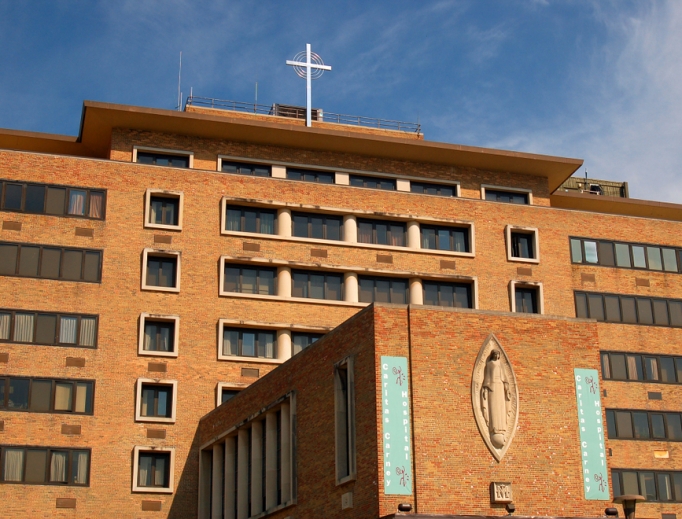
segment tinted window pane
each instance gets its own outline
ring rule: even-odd
[[[5,194],[4,199],[3,208],[7,210],[21,210],[21,202],[23,190],[23,186],[20,184],[11,184],[7,183],[5,186]]]
[[[676,252],[674,249],[663,248],[662,250],[664,270],[672,272],[677,272],[678,270]]]
[[[672,500],[672,494],[671,483],[669,474],[662,474],[660,473],[656,475],[657,479],[658,497],[659,501],[668,501]]]
[[[630,412],[617,411],[615,412],[618,435],[619,438],[633,438],[633,433],[632,424]]]
[[[26,452],[26,458],[25,481],[28,483],[40,483],[45,482],[46,470],[47,450],[38,450],[28,449]]]
[[[637,472],[621,472],[622,480],[622,495],[626,495],[631,494],[638,495],[640,494],[639,489],[637,476]]]
[[[599,321],[604,321],[605,315],[604,317],[603,301],[601,295],[592,294],[588,294],[587,297],[588,297],[589,315],[590,317]]]
[[[664,418],[662,414],[651,414],[651,430],[653,438],[662,439],[666,438],[666,432]]]
[[[615,263],[613,243],[609,242],[599,242],[599,264],[607,266],[613,266]]]
[[[8,406],[9,409],[28,409],[29,395],[29,388],[30,382],[26,379],[10,379],[9,385]]]
[[[38,314],[37,319],[37,323],[35,339],[37,343],[44,344],[55,344],[56,332],[57,316],[53,314]]]
[[[682,440],[682,423],[680,419],[680,415],[676,414],[668,413],[666,416],[668,439],[675,440]]]
[[[607,423],[607,431],[608,437],[612,439],[617,438],[615,415],[614,411],[608,410],[606,411]]]
[[[47,187],[47,195],[46,212],[47,214],[60,215],[64,214],[65,209],[66,193],[66,189],[62,188]]]
[[[622,317],[623,322],[628,323],[636,323],[637,321],[636,308],[635,299],[630,297],[621,297],[620,300],[621,303]]]
[[[19,267],[19,275],[26,276],[38,276],[38,270],[40,251],[39,247],[22,246],[20,250]]]
[[[99,281],[100,277],[99,267],[100,265],[100,252],[86,252],[85,257],[84,272],[83,279],[87,281],[92,281],[94,282]]]
[[[682,473],[677,472],[673,474],[674,487],[675,499],[678,501],[682,501]]]
[[[65,250],[63,254],[62,269],[61,276],[63,279],[74,280],[81,280],[81,274],[83,255],[82,251]]]
[[[643,324],[653,324],[653,314],[652,312],[651,299],[637,298],[638,323]]]
[[[16,272],[17,265],[18,245],[0,245],[0,274],[7,274],[14,275]]]
[[[51,401],[52,382],[44,380],[34,380],[31,386],[30,409],[31,411],[40,412],[46,412],[50,411]]]
[[[42,252],[41,267],[41,277],[56,279],[59,277],[61,254],[61,249],[44,248]]]
[[[615,243],[616,261],[616,266],[630,268],[631,266],[629,245],[620,243]]]
[[[674,362],[672,357],[660,357],[660,373],[662,382],[674,383],[676,382],[675,369]]]
[[[581,318],[588,318],[587,302],[587,298],[585,294],[575,294],[576,306],[576,317]]]
[[[640,472],[639,474],[641,494],[645,497],[647,501],[656,501],[656,490],[655,485],[654,476],[653,472]]]
[[[634,425],[634,437],[640,439],[649,439],[649,431],[648,416],[646,412],[633,412],[632,414]]]
[[[597,243],[593,241],[589,241],[585,240],[584,242],[585,258],[585,263],[594,263],[594,264],[598,263]]]
[[[621,320],[619,300],[618,296],[613,296],[605,295],[604,300],[606,312],[606,321],[618,322]]]
[[[577,263],[582,263],[583,259],[581,241],[577,239],[570,239],[570,245],[572,262]]]
[[[628,379],[633,380],[644,380],[642,365],[641,356],[637,355],[627,355],[627,361]]]
[[[626,370],[625,355],[621,354],[610,354],[611,366],[611,370],[612,378],[618,380],[626,380],[627,378]]]
[[[658,362],[657,358],[653,357],[644,357],[646,378],[648,380],[659,380],[658,367]]]
[[[611,377],[611,373],[609,361],[609,355],[606,353],[602,353],[601,355],[602,377],[605,379],[610,379]]]
[[[614,497],[622,495],[621,487],[620,482],[620,475],[618,472],[614,471],[612,473],[612,477],[613,495]]]
[[[24,210],[31,213],[41,213],[44,211],[45,199],[45,194],[46,190],[45,186],[27,185],[26,198]]]
[[[669,324],[667,305],[666,300],[660,300],[656,299],[653,300],[654,320],[655,324],[659,325],[668,326]]]
[[[675,363],[677,378],[677,382],[681,382],[682,384],[682,357],[676,357],[675,359]]]
[[[649,269],[654,270],[662,270],[662,263],[661,252],[658,247],[647,247],[647,251],[648,265]]]
[[[682,302],[674,301],[669,301],[668,304],[670,316],[670,322],[672,326],[682,326]]]
[[[637,268],[646,268],[645,251],[643,246],[632,246],[633,265]]]

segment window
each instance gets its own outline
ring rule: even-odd
[[[7,181],[0,180],[1,209],[6,211],[53,215],[58,216],[71,216],[95,219],[104,219],[105,199],[107,193],[103,190],[65,186]]]
[[[97,317],[74,314],[59,314],[14,310],[0,309],[0,342],[8,342],[75,347],[84,347],[95,348],[97,341]]]
[[[454,283],[425,281],[422,284],[423,290],[424,305],[451,307],[464,308],[473,308],[472,285],[468,283]]]
[[[65,281],[100,282],[102,251],[56,247],[46,245],[0,242],[0,275],[55,279]]]
[[[275,224],[276,220],[276,211],[269,210],[252,207],[245,207],[226,205],[225,213],[226,217],[224,230],[229,231],[245,232],[267,234],[276,234]]]
[[[276,269],[264,267],[260,268],[237,265],[231,265],[226,263],[224,269],[224,281],[223,288],[224,292],[267,295],[276,295],[275,287],[276,273]]]
[[[307,298],[326,300],[334,300],[339,301],[343,300],[343,276],[338,274],[332,274],[314,271],[295,271],[292,271],[292,297]]]
[[[410,181],[410,188],[411,192],[416,193],[439,196],[452,197],[458,196],[458,192],[457,185],[449,185],[428,183],[420,182]]]
[[[353,358],[348,358],[335,366],[334,374],[335,394],[336,463],[336,483],[341,484],[355,478],[356,472],[355,431],[355,412]]]
[[[350,186],[376,189],[391,190],[396,190],[396,181],[393,179],[386,178],[355,175],[350,174]]]
[[[182,192],[167,191],[155,189],[147,189],[145,197],[146,198],[145,213],[145,227],[150,228],[157,228],[171,230],[181,230],[183,217],[183,200],[184,196]]]
[[[8,411],[21,411],[51,413],[93,414],[94,386],[95,381],[14,377],[2,376],[0,380],[0,409]]]
[[[409,302],[408,280],[402,279],[383,277],[372,277],[358,276],[359,292],[359,301],[365,303],[382,302],[400,304],[405,304]]]
[[[676,413],[619,410],[606,410],[608,434],[610,439],[630,439],[682,441],[682,414]]]
[[[270,166],[247,163],[243,163],[221,160],[221,171],[225,173],[248,175],[260,177],[271,177],[271,168]]]
[[[592,318],[599,321],[632,324],[653,325],[671,327],[682,327],[682,300],[642,297],[625,295],[575,292],[576,316],[580,318]]]
[[[682,249],[670,247],[589,239],[571,237],[570,242],[571,259],[573,263],[637,269],[666,272],[680,272],[682,265],[680,261]]]
[[[149,422],[157,422],[174,423],[176,419],[176,407],[177,381],[171,380],[157,380],[140,378],[137,382],[136,421]]]
[[[538,283],[532,283],[513,281],[510,284],[511,292],[512,312],[543,314],[542,291],[542,284]]]
[[[647,502],[682,502],[682,472],[655,471],[619,469],[611,471],[613,491],[614,497],[631,494],[641,495],[644,496]]]
[[[221,405],[227,401],[235,397],[246,385],[235,384],[231,383],[221,383],[223,382],[217,384],[216,392],[217,394],[216,407]]]
[[[286,178],[292,180],[296,180],[329,184],[335,184],[335,174],[332,172],[326,172],[286,167]]]
[[[324,334],[309,333],[295,332],[291,332],[292,351],[292,355],[295,355],[308,347],[321,338]]]
[[[358,242],[362,243],[406,247],[406,227],[404,223],[396,222],[373,220],[357,219],[358,235]]]
[[[151,148],[144,148],[135,146],[133,150],[133,161],[142,164],[154,165],[170,167],[189,168],[193,168],[193,153],[184,151],[162,150]]]
[[[421,247],[425,249],[449,251],[462,252],[470,253],[470,227],[449,227],[426,225],[420,225],[421,239]]]
[[[532,203],[531,194],[529,190],[517,190],[506,188],[502,188],[498,189],[493,187],[489,188],[482,185],[481,188],[484,200],[491,201],[518,204],[528,204]]]
[[[140,317],[140,329],[138,351],[139,355],[150,355],[157,356],[178,357],[179,316],[159,315],[155,315],[146,313],[142,313]]]
[[[224,359],[229,359],[233,357],[243,357],[267,359],[277,360],[277,343],[275,330],[243,328],[238,328],[222,325],[222,344],[219,353],[219,358]]]
[[[296,237],[332,240],[341,240],[342,217],[318,214],[298,213],[292,213],[292,235]]]
[[[200,452],[199,475],[199,517],[209,517],[211,508],[225,510],[227,517],[259,517],[269,514],[293,503],[296,490],[293,426],[296,422],[294,396],[289,394],[268,405],[257,413],[230,430],[229,434],[204,447]],[[217,503],[211,499],[211,488],[221,489],[220,496]],[[220,471],[213,466],[213,459],[220,459]],[[242,453],[250,453],[244,463]]]
[[[144,249],[143,254],[143,265],[142,290],[150,290],[172,292],[180,292],[180,252],[151,249]]]
[[[147,447],[135,446],[133,454],[133,477],[132,492],[139,492],[164,493],[172,493],[174,488],[174,456],[175,452],[174,448],[164,447]]]
[[[508,261],[519,261],[537,263],[539,262],[538,230],[533,228],[526,228],[506,226],[507,250],[507,257]]]
[[[89,486],[90,450],[56,447],[36,447],[0,445],[0,460],[2,460],[2,469],[0,473],[0,481],[7,483],[52,485],[77,486]]]
[[[682,357],[649,354],[601,352],[602,375],[603,379],[653,382],[682,384]]]

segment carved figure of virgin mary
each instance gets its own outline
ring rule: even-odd
[[[486,363],[483,383],[481,389],[481,407],[483,415],[489,430],[491,442],[495,447],[502,448],[506,442],[505,434],[507,430],[509,404],[511,397],[509,390],[509,384],[500,361],[500,352],[497,350],[493,350]]]

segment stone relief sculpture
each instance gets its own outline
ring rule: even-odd
[[[475,363],[472,378],[472,402],[476,423],[483,438],[490,451],[498,462],[502,459],[510,445],[514,435],[518,421],[518,390],[514,373],[506,353],[495,336],[491,334],[484,342]]]

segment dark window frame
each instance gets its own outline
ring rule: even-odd
[[[180,280],[180,262],[181,256],[180,252],[168,251],[147,250],[146,255],[142,254],[145,260],[143,267],[143,277],[144,283],[143,288],[146,290],[157,290],[173,292],[179,292]],[[169,286],[149,283],[149,265],[150,261],[158,261],[161,260],[165,260],[173,263],[173,284]],[[159,276],[162,267],[160,266]]]
[[[620,351],[613,351],[609,350],[600,352],[600,366],[602,379],[617,382],[652,383],[659,384],[678,385],[682,384],[682,356],[659,354],[654,354]],[[677,381],[674,382],[662,380],[661,363],[662,358],[672,359],[675,370]],[[611,355],[623,355],[625,359],[626,378],[614,378],[613,375],[614,370]],[[627,360],[627,356],[638,357],[639,367],[641,370],[641,378],[630,377],[630,366]],[[647,371],[645,361],[647,359],[656,359],[657,373],[657,379],[647,378]],[[608,374],[604,374],[604,355],[608,360]],[[679,363],[680,368],[678,373],[677,366]]]
[[[425,224],[420,224],[420,246],[422,250],[445,251],[460,253],[464,253],[471,254],[471,241],[471,226],[452,226]],[[435,242],[436,248],[424,247],[425,240],[424,235],[424,230],[431,230],[435,232]],[[459,232],[463,232],[464,236],[465,250],[463,251],[456,250],[456,244],[455,233]],[[449,235],[449,241],[447,249],[440,248],[440,231],[448,231]]]
[[[225,219],[223,231],[228,232],[236,232],[245,233],[243,232],[262,234],[268,236],[277,236],[277,211],[260,207],[234,205],[228,202],[225,205],[224,215]],[[265,233],[260,230],[256,231],[246,231],[246,216],[245,214],[247,211],[256,213],[256,225],[259,230],[263,224],[261,214],[273,215],[273,233]],[[228,213],[230,210],[235,211],[240,211],[239,230],[228,229],[228,222],[229,224]]]
[[[82,448],[70,447],[38,446],[32,446],[9,444],[2,444],[0,447],[0,484],[62,486],[89,487],[92,461],[92,449],[86,447]],[[46,451],[45,478],[45,482],[7,481],[4,480],[4,470],[6,449],[16,450],[21,449],[24,451],[22,473],[24,480],[26,476],[27,451]],[[68,466],[66,478],[67,482],[49,482],[50,462],[52,452],[63,452],[65,451],[69,453],[68,460]],[[82,484],[75,483],[71,483],[74,475],[74,466],[73,454],[79,452],[88,452],[88,458],[86,483]]]
[[[192,152],[170,151],[152,150],[148,148],[140,147],[136,149],[136,158],[135,163],[137,164],[150,165],[164,167],[173,167],[183,169],[191,169],[191,162]],[[175,159],[186,160],[188,165],[184,166],[172,164]],[[171,164],[156,164],[157,160],[162,157],[170,160]],[[145,156],[149,156],[152,158],[152,162],[144,162],[140,161],[140,155]]]
[[[221,157],[221,164],[220,173],[235,174],[266,178],[272,178],[272,166],[256,163],[235,161],[223,159]],[[235,166],[236,171],[226,171],[226,165]],[[267,175],[259,173],[257,173],[257,170],[267,170]]]
[[[10,313],[9,339],[4,339],[0,338],[0,343],[27,344],[33,344],[43,346],[71,347],[76,348],[97,349],[98,345],[99,319],[99,315],[85,314],[80,314],[61,312],[45,312],[29,310],[24,310],[0,308],[0,313]],[[34,314],[33,335],[34,340],[30,342],[24,341],[17,341],[13,340],[16,322],[15,321],[17,313],[22,314]],[[51,343],[39,342],[36,341],[38,321],[37,315],[47,315],[56,317],[55,336],[55,341]],[[61,320],[60,317],[69,317],[77,319],[76,343],[63,343],[59,342]],[[80,345],[81,337],[81,323],[83,318],[95,318],[95,323],[94,346]]]
[[[616,480],[614,485],[614,497],[617,497],[623,493],[616,494],[616,488],[622,492],[623,488],[622,481],[622,473],[626,472],[631,473],[635,473],[639,491],[641,496],[646,494],[642,492],[640,474],[643,473],[652,473],[654,476],[654,481],[656,493],[656,499],[647,499],[647,502],[668,503],[677,503],[682,502],[682,496],[677,496],[675,493],[675,475],[680,475],[682,478],[682,472],[678,471],[654,470],[631,469],[621,468],[616,469],[611,469],[611,475],[612,481]],[[660,495],[657,475],[662,474],[668,475],[670,480],[671,500],[659,500]]]
[[[531,192],[523,190],[521,191],[510,188],[489,188],[485,186],[481,186],[485,189],[485,201],[491,201],[501,203],[509,203],[519,205],[531,205],[530,196]],[[500,200],[504,197],[508,197],[513,199],[515,197],[523,197],[525,202],[518,202],[511,200]],[[494,193],[495,197],[494,201],[489,195],[491,195]]]
[[[607,424],[607,437],[612,440],[635,441],[659,441],[682,442],[682,436],[677,439],[668,437],[670,428],[668,422],[668,415],[677,415],[682,424],[682,413],[673,411],[656,411],[641,409],[626,409],[606,408]],[[622,413],[630,413],[630,421],[633,433],[632,437],[618,436],[618,423],[615,417],[615,412]],[[638,438],[634,436],[635,426],[633,413],[643,413],[647,414],[647,423],[649,431],[649,436],[645,438]],[[653,436],[653,430],[652,415],[662,415],[665,434],[665,438],[657,438]],[[609,422],[609,413],[614,413],[614,423],[616,427],[616,435],[611,437],[608,426]]]
[[[427,182],[410,181],[410,193],[429,195],[430,196],[437,196],[449,198],[454,198],[458,197],[459,184],[443,184]],[[451,189],[453,193],[452,195],[442,194],[440,193],[441,189]],[[437,194],[431,193],[427,193],[424,191],[428,188],[436,188],[438,192]],[[421,191],[413,189],[416,187],[421,189]]]
[[[397,191],[397,182],[395,178],[350,174],[349,177],[349,183],[350,187],[357,187],[369,189],[377,189],[387,191]],[[369,183],[375,183],[377,186],[367,185]]]
[[[322,338],[325,334],[321,333],[303,332],[293,330],[289,333],[291,334],[291,338],[292,356],[308,348],[313,344]],[[295,343],[295,337],[305,337],[308,341],[307,345],[302,347],[300,351],[295,351],[298,346]]]
[[[143,314],[141,325],[142,327],[142,342],[140,348],[144,355],[156,355],[161,354],[164,356],[176,355],[178,354],[176,346],[177,323],[179,319],[169,316],[168,317],[155,315]],[[158,348],[152,349],[146,349],[145,345],[147,333],[147,327],[148,323],[154,326],[164,325],[168,325],[172,328],[169,337],[169,344],[171,349],[167,351]],[[160,345],[159,336],[159,328],[157,328],[154,346]]]
[[[291,273],[292,283],[292,297],[307,299],[311,299],[323,301],[344,301],[344,275],[339,273],[324,271],[297,269],[292,269]],[[324,283],[322,288],[325,296],[321,299],[309,296],[295,296],[294,292],[296,289],[295,284],[298,282],[294,279],[296,275],[307,275],[306,287],[303,291],[310,294],[312,289],[311,280],[311,276],[324,276]],[[340,294],[340,298],[336,299],[327,298],[329,288],[327,279],[331,277],[340,280],[339,288]]]
[[[682,323],[678,326],[671,324],[673,321],[673,314],[671,310],[671,303],[682,305],[682,299],[667,298],[643,296],[632,294],[620,294],[596,292],[589,292],[574,290],[574,297],[575,310],[577,318],[594,318],[590,316],[590,295],[592,298],[601,297],[601,306],[604,317],[604,320],[595,318],[599,322],[627,325],[664,327],[669,328],[678,328],[682,327]],[[619,310],[620,320],[606,320],[607,313],[606,300],[607,297],[617,297],[619,301]],[[635,322],[629,322],[624,320],[623,303],[623,299],[634,300]],[[639,322],[642,317],[638,301],[648,300],[651,310],[652,322]],[[660,324],[656,322],[657,315],[655,304],[656,303],[666,302],[666,319],[668,324]],[[584,297],[584,305],[580,301],[580,297]],[[586,310],[585,315],[580,315],[583,309]]]
[[[475,305],[474,283],[465,281],[459,282],[450,282],[434,280],[422,280],[422,289],[424,305],[431,306],[437,306],[447,308],[466,308],[473,309]],[[433,286],[437,285],[439,305],[432,305],[426,302],[427,301],[426,294],[427,286]],[[455,297],[457,288],[466,288],[469,306],[456,306],[457,299]],[[441,304],[444,300],[441,293],[443,285],[453,288],[453,298],[452,305],[445,305]]]
[[[223,359],[236,358],[234,357],[261,359],[266,359],[274,361],[278,361],[278,341],[277,330],[264,328],[245,328],[226,323],[221,326],[220,335],[220,351]],[[258,333],[273,334],[273,357],[263,356],[258,354],[261,347],[258,340]],[[237,354],[225,353],[225,331],[235,332],[239,333],[238,340]],[[254,346],[254,351],[255,355],[244,355],[243,350],[243,339],[244,333],[251,333],[255,335]],[[261,346],[265,350],[265,344]]]
[[[357,243],[361,244],[374,245],[385,247],[396,247],[407,248],[407,227],[406,222],[393,220],[385,220],[362,218],[357,218]],[[386,225],[387,229],[386,233],[387,241],[391,242],[393,238],[393,234],[391,230],[391,226],[398,226],[402,227],[402,239],[403,245],[393,245],[389,243],[384,244],[379,242],[377,236],[377,225]],[[372,227],[372,241],[368,242],[360,241],[360,224],[370,224]]]
[[[514,301],[514,313],[542,315],[542,303],[541,298],[542,298],[540,286],[518,282],[513,284],[513,292],[512,296]],[[535,305],[534,311],[527,312],[529,311],[520,310],[517,299],[518,293],[525,294],[530,294],[531,296],[532,304]]]
[[[286,178],[289,180],[319,183],[319,184],[334,185],[335,183],[335,172],[331,171],[314,170],[294,167],[286,167]],[[329,182],[322,180],[322,178],[331,177],[331,181]],[[298,175],[299,178],[291,178]]]
[[[107,189],[102,188],[82,187],[58,184],[18,181],[7,179],[0,179],[0,211],[20,213],[83,219],[96,221],[106,219],[107,197]],[[60,189],[66,189],[64,210],[63,214],[57,214],[47,213],[47,188]],[[29,186],[36,187],[43,187],[45,191],[43,202],[43,212],[26,211],[26,203],[27,191]],[[22,188],[21,203],[21,209],[9,209],[5,208],[5,197],[7,184],[21,184]],[[71,191],[86,191],[86,201],[83,215],[73,214],[68,213]],[[102,193],[102,200],[101,217],[95,217],[89,216],[91,203],[91,196],[95,193]]]
[[[571,263],[575,265],[583,265],[610,268],[619,268],[638,271],[656,272],[666,274],[677,274],[682,273],[682,248],[676,246],[614,240],[607,240],[603,239],[574,236],[569,236],[569,251],[571,258]],[[610,244],[614,250],[614,264],[601,264],[600,244]],[[647,251],[648,248],[660,249],[661,254],[662,269],[653,269],[649,267],[649,255]],[[628,247],[629,260],[630,266],[618,265],[615,250],[616,245],[624,245]],[[585,242],[595,242],[597,245],[597,263],[585,262]],[[663,249],[670,249],[675,251],[677,270],[666,270],[663,254]],[[645,249],[644,254],[645,267],[638,267],[634,266],[633,255],[633,247],[642,247]],[[582,262],[574,261],[571,251],[571,240],[578,240],[580,243],[580,248],[582,256]]]
[[[80,379],[37,377],[32,377],[8,375],[0,375],[0,385],[4,384],[4,398],[0,403],[0,409],[5,412],[39,413],[42,414],[57,414],[91,416],[94,415],[95,401],[95,389],[96,381],[93,379]],[[89,383],[91,390],[90,398],[91,410],[82,412],[55,409],[56,387],[57,383],[69,383],[73,385],[71,396],[71,407],[75,410],[77,395],[77,383]],[[9,407],[9,388],[11,380],[29,380],[29,386],[27,396],[27,409]],[[45,411],[33,410],[30,408],[33,394],[33,386],[34,382],[47,382],[51,382],[50,399],[50,409]]]
[[[45,279],[59,281],[91,283],[100,284],[102,279],[103,259],[103,250],[67,247],[52,245],[17,242],[0,241],[0,245],[17,246],[17,250],[14,274],[6,273],[0,275],[1,276],[16,277],[38,279]],[[37,247],[40,249],[37,261],[38,263],[38,275],[32,276],[19,274],[21,266],[21,253],[22,247]],[[43,253],[45,249],[56,249],[60,250],[59,276],[55,278],[40,275],[42,265]],[[78,252],[82,254],[80,274],[80,279],[69,279],[63,277],[64,259],[65,252]],[[96,253],[99,255],[98,268],[98,279],[94,281],[84,279],[86,264],[85,258],[87,253]]]
[[[336,242],[339,241],[343,241],[343,217],[341,216],[322,213],[313,213],[296,211],[291,213],[292,237],[304,239],[319,239]],[[295,219],[296,217],[303,218],[303,217],[307,218],[307,236],[300,236],[296,234]],[[323,219],[322,226],[324,238],[315,238],[312,236],[313,232],[313,218],[319,218]],[[337,239],[328,237],[328,233],[329,221],[334,221],[339,223],[339,238]]]
[[[358,278],[358,302],[372,304],[378,301],[377,300],[378,291],[377,282],[389,282],[388,301],[381,301],[381,302],[393,304],[409,304],[410,297],[409,293],[410,289],[409,280],[408,278],[381,276],[368,276],[360,275]],[[405,285],[404,302],[399,302],[391,301],[394,291],[394,283],[402,283]],[[371,301],[362,300],[363,289],[361,285],[363,281],[372,282],[372,297]]]
[[[137,472],[134,476],[136,479],[136,487],[139,489],[150,489],[149,491],[153,492],[153,489],[170,489],[170,476],[172,452],[164,450],[139,450],[137,453]],[[152,482],[155,481],[156,463],[159,459],[163,458],[165,462],[165,466],[164,481],[163,485],[154,485],[148,486],[140,484],[140,463],[142,456],[148,456],[152,458],[151,471],[150,475]]]
[[[277,268],[256,265],[236,264],[225,262],[223,268],[223,281],[222,292],[225,294],[237,294],[258,295],[277,296]],[[247,292],[243,291],[243,278],[245,269],[256,271],[256,292]],[[261,272],[266,272],[273,273],[272,284],[272,293],[264,294],[260,293]],[[237,282],[237,291],[226,290],[226,286],[228,281],[227,270],[230,269],[239,269],[239,278]]]
[[[139,415],[142,420],[151,419],[173,419],[173,408],[177,396],[175,391],[176,387],[172,384],[158,382],[140,381],[141,386],[140,389]],[[153,414],[143,414],[143,405],[145,389],[154,389],[154,405]],[[167,415],[162,415],[158,413],[159,397],[159,391],[162,390],[170,395],[166,403],[167,411]]]

